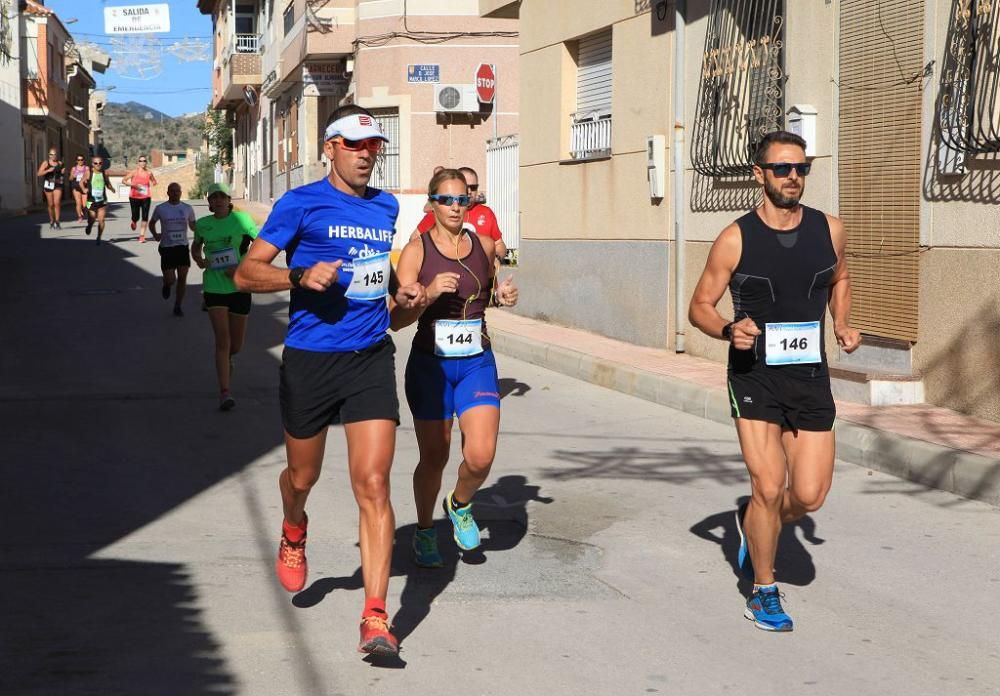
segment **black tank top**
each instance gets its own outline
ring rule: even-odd
[[[829,284],[838,263],[826,217],[821,211],[803,206],[801,223],[793,230],[776,230],[766,225],[755,210],[738,219],[742,243],[741,258],[731,278],[730,287],[734,308],[734,320],[738,321],[749,316],[761,331],[752,350],[742,351],[729,347],[729,370],[743,372],[761,368],[785,370],[792,375],[812,376],[826,373],[825,334],[825,313],[829,298]],[[821,363],[796,364],[777,366],[766,364],[766,324],[781,322],[808,322],[819,321]]]
[[[53,181],[57,187],[63,185],[63,168],[59,166],[41,176],[44,181]]]
[[[468,232],[471,243],[471,252],[459,261],[444,256],[438,249],[429,231],[421,236],[424,255],[417,281],[425,286],[429,285],[440,272],[452,272],[460,274],[457,293],[444,293],[425,310],[420,317],[413,346],[429,353],[434,353],[434,322],[439,319],[482,319],[482,346],[485,351],[490,347],[485,318],[485,311],[490,297],[492,268],[487,255],[477,235]]]

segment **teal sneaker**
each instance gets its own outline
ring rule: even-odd
[[[791,618],[783,609],[781,603],[781,595],[776,585],[757,589],[748,600],[744,615],[746,619],[753,621],[756,627],[767,631],[784,632],[793,631],[793,622]]]
[[[451,490],[443,501],[443,507],[453,526],[454,531],[453,535],[457,544],[462,550],[469,551],[477,548],[480,544],[480,531],[471,513],[472,507],[471,503],[457,510],[452,506],[453,492]]]
[[[425,568],[439,568],[443,566],[443,560],[438,549],[436,530],[432,527],[428,529],[423,529],[417,528],[413,537],[412,546],[416,565]]]

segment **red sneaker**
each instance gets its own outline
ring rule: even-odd
[[[134,221],[133,220],[130,224],[131,230],[133,230],[133,232],[136,228],[136,222]]]
[[[276,564],[276,571],[280,584],[289,592],[297,592],[302,590],[306,583],[308,566],[305,554],[306,536],[304,532],[300,541],[296,542],[289,540],[283,529]],[[304,524],[308,524],[306,518]]]
[[[395,636],[390,632],[386,617],[376,614],[361,617],[359,652],[371,654],[378,656],[394,656],[398,654],[399,650],[398,642]]]

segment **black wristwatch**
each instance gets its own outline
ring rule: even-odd
[[[289,270],[288,278],[294,288],[301,289],[301,280],[306,270],[305,268],[300,267],[296,267]]]
[[[732,327],[735,322],[730,322],[723,327],[721,331],[721,335],[723,339],[731,342],[732,338]]]

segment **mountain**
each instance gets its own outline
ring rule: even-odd
[[[203,113],[193,114],[175,118],[138,102],[131,101],[126,103],[109,103],[105,106],[102,119],[104,145],[110,154],[114,168],[133,165],[140,154],[148,155],[150,150],[155,147],[161,150],[201,148],[205,118]]]
[[[136,115],[147,120],[153,120],[157,121],[172,120],[172,117],[157,110],[135,101],[128,101],[130,102],[110,104],[122,110]]]

